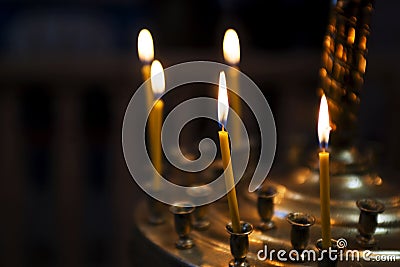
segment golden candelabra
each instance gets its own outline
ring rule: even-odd
[[[365,76],[367,57],[367,44],[371,29],[370,25],[374,2],[370,0],[338,0],[331,10],[326,34],[323,42],[322,61],[319,73],[320,82],[318,90],[318,94],[326,93],[331,114],[332,133],[331,148],[333,157],[331,161],[331,215],[332,239],[347,240],[346,246],[334,243],[339,248],[361,252],[371,249],[371,255],[394,255],[396,261],[400,261],[400,253],[397,242],[400,232],[400,196],[395,175],[381,176],[375,169],[372,153],[368,146],[357,146],[357,137],[358,113]],[[145,205],[139,206],[135,214],[135,223],[145,239],[176,260],[178,265],[195,266],[227,266],[233,257],[239,262],[237,266],[247,266],[241,259],[240,252],[246,251],[248,264],[256,266],[379,266],[379,262],[370,261],[354,262],[336,261],[338,262],[283,261],[276,255],[269,257],[260,257],[260,251],[265,249],[289,251],[294,248],[297,252],[307,249],[318,251],[319,246],[317,241],[321,238],[318,162],[316,151],[304,151],[295,160],[298,166],[282,166],[272,171],[263,186],[257,192],[249,193],[247,187],[252,173],[245,173],[244,179],[237,187],[242,223],[250,222],[255,228],[249,226],[246,237],[234,242],[242,250],[232,250],[232,232],[226,231],[229,215],[225,199],[212,203],[206,207],[201,207],[201,220],[206,222],[207,227],[190,230],[190,237],[194,244],[190,249],[177,249],[173,240],[178,240],[177,233],[173,231],[175,222],[167,217],[164,224],[154,225],[148,223],[148,210]],[[220,173],[222,165],[217,162],[210,172]],[[231,245],[229,241],[229,234],[231,234]]]

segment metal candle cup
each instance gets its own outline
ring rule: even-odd
[[[298,212],[293,213],[289,213],[287,217],[286,216],[287,221],[291,224],[292,228],[291,229],[291,243],[294,249],[301,253],[307,246],[309,241],[310,235],[310,228],[315,222],[315,217],[311,215]]]
[[[161,202],[157,200],[152,197],[148,197],[148,205],[149,215],[148,220],[150,224],[157,225],[163,224],[165,221],[164,208],[164,204]]]
[[[274,212],[274,198],[277,194],[277,191],[275,187],[270,186],[265,188],[260,188],[257,192],[258,196],[257,201],[257,207],[259,215],[262,221],[262,222],[256,227],[262,231],[266,231],[271,229],[275,227],[275,225],[272,219]]]
[[[337,240],[331,239],[331,246],[330,248],[326,249],[323,248],[323,241],[324,240],[320,239],[316,241],[316,246],[318,250],[318,257],[319,259],[322,255],[322,260],[318,260],[318,267],[336,267],[339,257],[340,249],[343,249],[337,246]],[[334,253],[328,253],[328,249],[332,249],[337,251]],[[321,251],[325,250],[325,252]]]
[[[193,240],[189,237],[192,227],[191,218],[191,214],[194,210],[194,206],[190,204],[186,203],[180,203],[174,205],[170,207],[170,211],[174,214],[174,222],[175,230],[179,237],[175,244],[178,249],[186,249],[193,248],[194,244]]]
[[[356,239],[358,244],[365,248],[369,248],[376,245],[376,240],[373,236],[376,230],[378,223],[377,218],[378,214],[384,212],[385,208],[384,204],[382,202],[372,199],[361,199],[356,202],[357,206],[360,210],[360,213],[358,225],[358,230],[360,234]]]
[[[253,232],[253,227],[251,223],[240,221],[240,228],[241,232],[239,233],[234,232],[232,227],[232,223],[227,224],[226,227],[227,232],[230,234],[230,247],[231,253],[234,258],[230,261],[228,266],[233,267],[246,267],[250,266],[246,258],[248,253],[249,243],[248,236]]]
[[[194,211],[194,221],[193,226],[196,230],[200,230],[200,231],[208,229],[209,225],[210,227],[210,222],[207,217],[206,215],[207,213],[207,206],[205,205],[197,207],[196,207]]]
[[[208,218],[207,217],[207,212],[208,204],[205,205],[199,206],[198,205],[195,209],[193,213],[194,220],[193,225],[194,229],[201,231],[206,230],[210,226],[210,222]],[[199,203],[196,201],[202,202],[206,202],[210,194],[211,190],[211,188],[207,185],[198,184],[189,188],[187,191],[188,194],[195,199],[195,203]]]

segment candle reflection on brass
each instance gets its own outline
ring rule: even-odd
[[[341,58],[342,58],[343,54],[343,46],[342,44],[338,44],[336,50],[336,57]]]
[[[348,35],[347,40],[348,44],[352,45],[354,43],[355,37],[355,29],[352,27],[351,27],[348,32]]]
[[[361,73],[365,73],[366,65],[366,60],[364,56],[362,55],[360,55],[359,59],[359,63],[358,68]]]
[[[367,37],[366,36],[362,36],[360,39],[359,43],[359,47],[361,50],[365,50],[366,48]]]
[[[349,97],[342,97],[353,93],[359,96],[363,85],[367,62],[366,58],[367,54],[367,41],[370,31],[369,25],[371,14],[373,10],[372,1],[355,2],[351,1],[338,0],[336,6],[333,10],[326,33],[324,38],[321,65],[328,73],[320,73],[320,85],[327,97],[329,102],[330,107],[333,103],[341,109],[332,109],[331,119],[333,123],[340,126],[334,136],[332,142],[339,148],[347,148],[353,146],[356,133],[359,105],[358,96],[357,101],[352,101],[348,102]],[[350,99],[355,99],[352,95]]]

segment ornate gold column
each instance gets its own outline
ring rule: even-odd
[[[331,11],[326,34],[323,41],[322,63],[319,72],[320,82],[318,92],[320,95],[324,92],[327,96],[331,118],[331,125],[333,129],[332,139],[331,143],[336,148],[348,148],[354,146],[354,141],[357,136],[357,121],[360,102],[360,97],[365,76],[367,51],[367,43],[370,33],[370,27],[371,17],[373,10],[373,0],[338,0],[336,4]]]

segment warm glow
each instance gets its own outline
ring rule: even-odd
[[[359,47],[361,50],[365,50],[366,48],[367,39],[366,36],[362,36],[360,39],[359,43]]]
[[[222,70],[220,73],[219,82],[218,102],[218,118],[219,122],[223,124],[225,128],[228,115],[229,107],[227,90],[226,85],[226,81],[225,74]]]
[[[139,59],[143,62],[149,64],[152,60],[153,62],[154,56],[153,41],[151,33],[146,29],[142,29],[139,34],[138,39],[138,49]]]
[[[320,144],[325,148],[327,147],[329,139],[330,129],[331,131],[330,122],[328,108],[328,104],[325,95],[323,95],[321,99],[318,122],[318,135]]]
[[[223,50],[224,58],[227,63],[232,65],[236,65],[239,63],[240,59],[240,48],[239,39],[237,34],[235,30],[231,29],[228,29],[225,33],[223,43]]]
[[[366,65],[366,60],[364,56],[360,55],[359,60],[359,70],[361,73],[365,73]]]
[[[165,81],[164,72],[163,68],[161,64],[158,60],[154,60],[152,64],[151,65],[151,84],[153,92],[156,96],[158,96],[162,94],[165,90]]]
[[[336,51],[336,55],[338,58],[342,58],[343,54],[343,46],[342,44],[338,44],[337,47]]]
[[[350,44],[353,44],[355,39],[355,28],[351,27],[348,32],[347,42]]]

